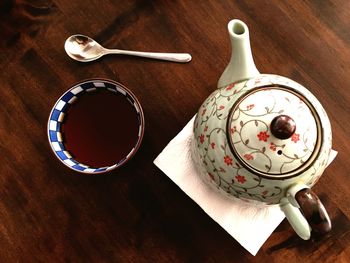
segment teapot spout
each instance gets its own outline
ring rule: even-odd
[[[260,74],[255,65],[252,55],[249,37],[249,31],[247,26],[243,21],[236,19],[232,19],[228,24],[228,29],[231,42],[231,56],[230,61],[226,68],[222,74],[218,82],[218,86],[219,88],[229,84],[235,82],[255,77]]]

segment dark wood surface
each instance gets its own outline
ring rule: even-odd
[[[350,2],[346,0],[322,1],[169,1],[57,0],[1,0],[0,7],[0,262],[287,262],[350,262],[350,192],[349,188],[350,76]],[[246,22],[250,29],[251,43],[256,64],[261,72],[287,76],[305,85],[318,97],[329,115],[333,129],[334,148],[340,152],[337,158],[314,188],[327,208],[333,223],[333,230],[328,236],[305,241],[298,238],[285,220],[277,229],[254,258],[210,218],[165,175],[153,165],[153,160],[195,113],[203,100],[215,89],[217,81],[228,61],[230,53],[227,23],[231,18],[238,18]],[[71,171],[56,160],[47,142],[46,127],[50,109],[61,94],[77,81],[93,77],[109,78],[121,82],[136,94],[143,106],[146,122],[144,141],[137,155],[125,166],[106,175],[86,176]],[[135,50],[192,53],[193,61],[188,64],[178,64],[138,58],[110,56],[88,64],[72,61],[64,52],[63,45],[66,38],[75,32],[89,35],[105,46]]]

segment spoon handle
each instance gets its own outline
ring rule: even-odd
[[[183,63],[191,61],[192,58],[190,54],[186,53],[168,53],[148,52],[131,51],[127,50],[111,49],[106,49],[104,54],[115,54],[126,55],[137,56],[142,57],[168,61],[177,62]]]

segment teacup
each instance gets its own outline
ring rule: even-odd
[[[66,166],[75,171],[88,174],[92,174],[103,173],[118,168],[132,158],[140,146],[144,132],[144,115],[140,103],[132,92],[121,84],[111,80],[103,79],[89,79],[73,86],[60,97],[52,108],[49,118],[47,127],[49,143],[56,157]]]

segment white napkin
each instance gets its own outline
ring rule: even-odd
[[[284,219],[284,215],[279,206],[263,207],[257,207],[246,203],[238,199],[234,201],[225,196],[220,194],[205,184],[199,176],[197,171],[193,164],[190,149],[194,118],[191,120],[177,136],[169,143],[159,156],[155,159],[154,163],[210,216],[246,249],[252,254],[255,255],[266,240],[280,223]]]
[[[267,239],[284,218],[284,214],[280,209],[278,205],[272,206],[258,207],[244,202],[238,199],[234,201],[225,196],[220,194],[205,184],[199,176],[197,171],[193,164],[190,149],[194,118],[194,116],[187,125],[183,129],[166,147],[158,157],[154,160],[154,164],[157,166],[190,197],[213,219],[254,256]],[[334,159],[336,152],[332,153],[329,163]]]

